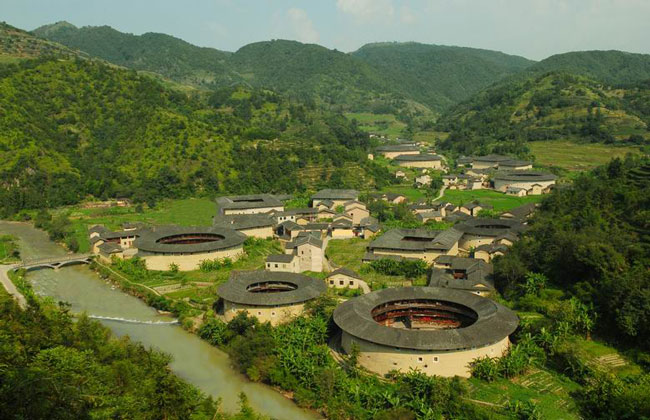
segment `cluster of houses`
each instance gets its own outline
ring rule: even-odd
[[[533,171],[532,162],[513,159],[506,156],[492,154],[478,157],[462,157],[457,160],[458,166],[464,168],[464,173],[442,175],[443,183],[446,188],[451,189],[467,190],[492,189],[509,195],[520,196],[548,194],[557,180],[555,175],[548,173]]]
[[[422,260],[431,266],[429,284],[431,286],[469,291],[479,295],[484,295],[493,291],[494,287],[491,278],[492,268],[490,263],[494,257],[501,255],[515,242],[526,228],[527,220],[535,210],[537,204],[529,203],[503,213],[498,219],[484,218],[468,218],[446,230],[414,229],[393,229],[369,243],[363,262],[370,262],[382,259],[405,260]]]

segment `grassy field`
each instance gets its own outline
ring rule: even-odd
[[[542,200],[543,196],[534,196],[518,197],[506,195],[502,193],[491,190],[446,190],[442,200],[450,202],[456,205],[468,203],[477,199],[480,203],[492,205],[496,211],[506,211],[524,204],[531,202],[538,202]]]
[[[346,239],[330,240],[326,252],[327,256],[334,264],[351,269],[357,272],[362,278],[373,290],[384,286],[390,286],[394,287],[410,285],[411,282],[400,276],[390,276],[379,274],[371,270],[370,267],[362,263],[362,258],[366,251],[366,249],[371,240],[355,238],[356,239]],[[426,276],[422,276],[413,280],[413,285],[425,286],[427,281]]]
[[[397,120],[395,116],[391,114],[375,114],[365,112],[361,113],[346,113],[345,116],[349,119],[358,121],[360,129],[371,133],[385,135],[391,138],[395,138],[401,136],[404,128],[406,128],[406,124]]]
[[[72,222],[72,227],[80,247],[80,252],[87,252],[90,246],[88,239],[88,228],[95,224],[102,224],[111,229],[119,229],[124,222],[142,222],[159,225],[174,224],[188,226],[207,226],[212,224],[212,218],[216,211],[216,205],[213,200],[202,198],[196,199],[168,200],[160,202],[154,209],[146,209],[141,213],[136,212],[135,207],[115,207],[100,209],[85,209],[80,207],[66,208],[59,209],[58,212],[67,212]]]
[[[536,159],[536,164],[547,166],[556,166],[567,170],[574,171],[587,170],[605,163],[615,157],[623,157],[628,153],[640,153],[640,148],[632,146],[616,146],[601,144],[588,144],[554,140],[552,141],[537,141],[528,143],[532,152]]]

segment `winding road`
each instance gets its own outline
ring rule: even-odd
[[[19,305],[23,308],[27,307],[27,302],[25,298],[18,290],[13,283],[9,278],[8,273],[16,267],[15,265],[0,265],[0,281],[3,285],[6,290],[12,297],[16,299]]]

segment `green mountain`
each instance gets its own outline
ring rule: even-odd
[[[58,56],[71,57],[85,54],[73,50],[63,45],[44,39],[38,38],[23,30],[14,27],[3,22],[0,22],[0,63],[7,62],[12,62],[24,59],[34,58],[44,56]]]
[[[478,49],[412,43],[380,43],[368,44],[351,54],[369,64],[382,74],[386,83],[399,89],[404,95],[435,109],[442,109],[467,98],[480,90],[509,75],[522,71],[534,62],[521,57],[509,55],[500,52]]]
[[[226,85],[240,79],[230,72],[227,61],[231,53],[209,48],[198,47],[168,35],[156,33],[146,33],[140,36],[120,32],[108,26],[78,28],[68,22],[59,22],[54,24],[40,27],[33,31],[34,35],[83,51],[90,55],[124,67],[154,72],[181,83],[197,86],[213,85]]]
[[[537,74],[541,74],[553,71],[558,71],[580,75],[611,85],[627,85],[650,80],[650,54],[637,54],[613,50],[611,51],[591,51],[571,52],[552,56],[532,65],[527,71]]]
[[[106,26],[77,28],[65,21],[35,29],[33,33],[40,37],[58,42],[119,65],[154,72],[181,83],[212,88],[244,83],[251,86],[269,88],[300,98],[337,106],[352,111],[383,109],[393,112],[426,112],[426,108],[438,111],[513,73],[520,71],[533,63],[523,58],[486,50],[407,43],[403,44],[370,44],[351,54],[347,54],[317,45],[281,40],[260,42],[246,45],[233,54],[210,48],[200,48],[166,35],[149,33],[139,36],[122,33]]]
[[[272,92],[238,87],[220,90],[208,97],[184,94],[166,87],[154,78],[92,60],[41,59],[0,66],[0,214],[10,214],[24,208],[70,204],[89,196],[99,197],[129,196],[142,201],[199,194],[297,191],[325,186],[359,188],[388,180],[389,174],[366,159],[368,137],[341,115],[293,101]]]
[[[557,139],[626,144],[647,144],[650,139],[650,84],[642,83],[625,88],[614,88],[584,77],[563,73],[554,72],[519,80],[511,80],[486,89],[469,100],[455,106],[442,116],[438,123],[438,129],[452,133],[440,146],[463,153],[484,153],[492,151],[526,153],[526,141]]]

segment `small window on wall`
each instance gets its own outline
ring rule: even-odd
[[[342,287],[344,285],[344,281],[342,280],[340,280],[339,283]]]
[[[257,315],[260,316],[262,315],[261,311],[258,311]]]
[[[439,362],[439,360],[438,356],[434,356],[433,359],[433,360],[435,363]]]
[[[352,286],[354,285],[354,281],[349,281],[349,285]]]
[[[423,358],[422,357],[418,357],[418,362],[422,362],[423,360]]]
[[[275,268],[278,268],[278,264],[275,264]]]
[[[276,313],[273,311],[272,313],[271,311],[271,316],[274,317],[275,317]]]

